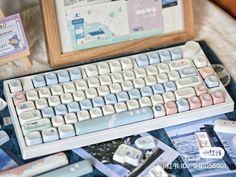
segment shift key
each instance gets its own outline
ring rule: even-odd
[[[176,84],[178,89],[189,87],[194,87],[198,85],[202,84],[202,81],[200,77],[198,76],[191,76],[193,77],[189,77],[176,80]]]

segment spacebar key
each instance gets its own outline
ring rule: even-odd
[[[86,120],[79,122],[78,121],[75,125],[76,134],[79,135],[83,134],[90,133],[107,129],[120,126],[138,122],[148,120],[154,118],[154,116],[153,111],[151,107],[143,107],[145,108],[140,108],[128,111],[118,113],[93,119]]]

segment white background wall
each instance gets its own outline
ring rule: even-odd
[[[19,12],[23,9],[36,5],[38,2],[38,0],[0,0],[0,7],[5,14],[5,15],[9,15]]]

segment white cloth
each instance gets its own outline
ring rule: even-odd
[[[194,0],[194,11],[195,21],[196,35],[196,39],[201,39],[206,40],[209,45],[215,52],[235,81],[236,79],[236,71],[233,66],[236,66],[236,21],[222,10],[209,1],[207,0]],[[22,63],[18,62],[10,63],[0,67],[0,79],[9,78],[37,72],[42,71],[50,70],[51,69],[47,61],[47,57],[45,45],[41,19],[40,10],[38,6],[27,10],[22,12],[22,18],[30,48],[31,52],[30,59],[33,63],[33,67],[29,70],[25,70],[21,67],[19,67]]]

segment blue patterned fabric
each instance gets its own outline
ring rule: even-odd
[[[5,144],[5,146],[17,156],[22,162],[23,164],[36,159],[33,159],[25,161],[22,159],[19,147],[17,141],[13,126],[11,125],[10,125],[3,128],[10,136],[10,141]],[[204,41],[199,42],[208,58],[212,64],[221,64],[218,58],[215,54]],[[158,130],[150,132],[151,134],[165,143],[174,148],[174,147],[167,135],[164,129],[160,129],[162,130]],[[169,172],[173,173],[174,174],[178,177],[191,177],[191,176],[187,169],[179,169],[177,170],[170,170]],[[236,87],[236,83],[232,80],[227,88],[227,89],[234,101],[236,100],[236,93],[235,91]],[[71,151],[67,151],[66,153],[69,159],[70,163],[72,163],[81,160],[81,158],[77,155]],[[85,176],[87,177],[103,177],[104,175],[98,170],[93,170],[95,171],[91,174]],[[9,112],[7,108],[6,109],[0,112],[0,120],[2,123],[2,118],[5,117],[9,116]],[[236,110],[235,112],[226,114],[229,119],[236,120]],[[3,97],[3,83],[4,82],[0,81],[0,97],[4,98]],[[183,163],[182,159],[179,156],[175,161],[174,163]]]

